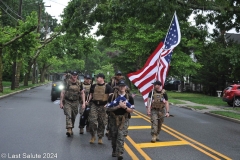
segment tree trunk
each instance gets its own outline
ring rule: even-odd
[[[12,73],[11,86],[11,90],[15,90],[15,86],[16,72],[16,58],[14,58],[14,61],[12,65]]]
[[[15,79],[15,88],[19,88],[20,84],[19,86],[20,81],[19,83],[20,78],[20,74],[22,65],[22,61],[21,61],[17,62],[16,76]]]
[[[41,73],[40,82],[43,83],[45,82],[45,78],[46,68],[43,68],[41,71]]]
[[[2,64],[3,60],[3,57],[2,48],[0,45],[0,93],[3,93],[3,88],[2,81],[3,67],[3,62]]]
[[[24,77],[24,86],[28,86],[29,76],[30,78],[31,68],[32,64],[30,60],[28,63],[28,67],[27,72]]]
[[[32,76],[32,84],[35,84],[36,76],[36,61],[35,59],[33,63]]]

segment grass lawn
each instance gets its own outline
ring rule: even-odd
[[[39,85],[48,83],[48,81],[45,81],[45,83],[31,84],[30,80],[29,83],[29,85],[27,86],[21,86],[21,84],[19,88],[15,88],[15,90],[11,90],[11,82],[9,82],[3,81],[3,86],[6,87],[10,87],[8,88],[3,88],[3,93],[0,93],[0,96],[12,93],[18,91],[28,88],[35,87],[35,86],[39,86]],[[22,84],[24,83],[19,83]]]
[[[212,113],[224,116],[236,119],[240,120],[240,114],[228,111],[211,111],[211,113]]]
[[[173,99],[177,99],[190,101],[195,103],[208,105],[219,106],[227,106],[227,103],[222,101],[222,99],[216,96],[216,97],[204,95],[205,94],[191,93],[179,92],[167,91],[168,97],[170,102],[172,98]]]

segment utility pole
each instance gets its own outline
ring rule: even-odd
[[[11,90],[15,90],[15,86],[16,76],[16,69],[17,63],[16,65],[17,57],[18,56],[14,57],[13,63],[12,66],[12,79],[11,86]],[[22,4],[23,0],[19,0],[19,7],[18,14],[19,16],[17,17],[21,17],[22,15]],[[17,50],[16,53],[17,55]]]
[[[38,70],[36,60],[35,58],[33,61],[32,79],[32,84],[34,84],[38,83],[38,75],[37,68]],[[38,3],[39,7],[38,14],[38,22],[37,33],[41,32],[40,31],[41,18],[42,6],[43,4],[42,3]],[[46,7],[52,7],[50,6],[43,6]]]

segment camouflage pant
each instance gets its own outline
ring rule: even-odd
[[[102,138],[104,136],[104,132],[106,123],[106,111],[104,107],[104,105],[98,106],[97,106],[93,103],[91,106],[90,112],[89,115],[89,127],[91,135],[94,136],[96,133],[97,132],[98,137]]]
[[[76,117],[78,113],[78,109],[79,101],[75,101],[71,102],[72,101],[65,100],[64,108],[65,112],[64,110],[66,117],[66,128],[74,128],[74,125]],[[71,116],[71,120],[70,118],[69,116]]]
[[[117,125],[117,122],[115,117],[111,115],[108,117],[110,118],[109,122],[111,127],[110,130],[111,128],[112,138],[112,146],[113,150],[114,150],[118,153],[123,153],[124,151],[124,141],[127,134],[127,131],[129,119],[127,118],[126,118],[122,128],[120,128],[120,125]],[[118,119],[121,121],[121,118]]]
[[[162,125],[164,121],[165,110],[163,109],[151,109],[151,135],[158,135],[160,133]]]

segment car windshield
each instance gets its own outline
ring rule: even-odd
[[[226,90],[230,90],[234,87],[230,86],[226,88],[224,89]]]

